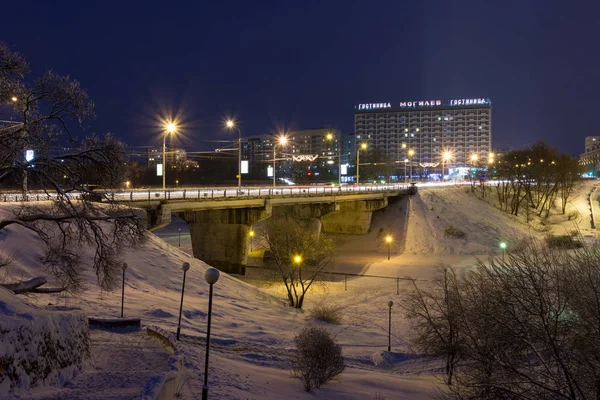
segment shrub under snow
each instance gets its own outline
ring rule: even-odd
[[[90,355],[90,340],[87,319],[84,313],[77,311],[52,311],[40,309],[22,300],[6,289],[0,288],[0,393],[5,393],[15,388],[25,389],[33,386],[57,384],[61,384],[72,377]]]

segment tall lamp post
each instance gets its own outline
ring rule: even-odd
[[[127,263],[123,262],[121,265],[122,273],[122,297],[121,314],[121,318],[125,317],[124,316],[124,297],[125,277],[125,272],[128,266]]]
[[[184,295],[186,276],[187,271],[190,269],[190,265],[188,262],[184,262],[181,267],[184,272],[183,277],[181,296],[180,308],[178,324],[176,336],[176,339],[179,340],[180,338],[180,333],[181,321]]]
[[[208,400],[208,372],[209,358],[210,338],[211,318],[212,308],[213,286],[218,280],[220,274],[218,270],[211,267],[206,270],[205,275],[205,281],[210,285],[209,296],[208,318],[207,325],[206,352],[205,353],[205,364],[204,383],[202,389],[202,400]]]
[[[163,177],[163,191],[166,191],[166,172],[167,168],[166,155],[166,139],[168,134],[174,134],[177,130],[177,126],[174,122],[170,121],[165,124],[165,133],[163,137],[162,159],[163,163],[163,169],[162,173]]]
[[[276,186],[276,148],[277,144],[284,146],[287,142],[287,137],[283,135],[281,135],[278,140],[278,142],[274,142],[273,145],[273,188],[277,187]]]
[[[445,151],[442,156],[442,175],[441,179],[443,182],[445,175],[445,164],[450,161],[452,157],[452,153],[449,151]]]
[[[388,352],[391,352],[391,312],[393,304],[393,301],[391,300],[388,301],[389,313],[389,321],[388,340]]]
[[[341,187],[341,157],[340,140],[338,140],[337,142],[338,148],[337,146],[338,160],[338,182]],[[334,137],[335,136],[331,133],[327,133],[326,138],[326,140],[331,141],[333,141]]]
[[[359,179],[360,173],[359,175],[360,157],[360,150],[366,150],[368,146],[367,145],[366,143],[361,143],[360,147],[357,150],[357,163],[356,167],[357,173],[356,182],[358,186],[359,184]]]
[[[242,154],[241,149],[241,130],[236,126],[234,121],[230,119],[226,121],[226,127],[231,130],[233,129],[237,130],[238,134],[238,146],[237,144],[238,150],[238,176],[237,174],[238,182],[238,192],[242,191],[241,190],[241,158]]]
[[[387,235],[385,238],[385,240],[388,246],[388,260],[390,260],[391,252],[391,244],[393,240],[391,235]]]
[[[407,144],[402,142],[401,147],[404,151],[405,158],[404,165],[404,182],[406,185],[407,181],[406,166],[407,161],[406,158],[406,152]]]
[[[413,149],[409,149],[408,152],[409,159],[410,165],[410,181],[412,181],[412,157],[414,156],[415,152]]]

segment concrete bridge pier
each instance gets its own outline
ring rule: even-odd
[[[327,233],[352,234],[364,235],[369,232],[371,224],[372,212],[384,208],[388,205],[388,198],[386,197],[381,199],[348,201],[339,204],[339,210],[326,215],[321,219],[323,227],[323,231]]]
[[[213,266],[227,273],[244,274],[247,261],[248,252],[249,234],[252,224],[269,217],[271,213],[270,207],[265,208],[245,208],[186,211],[183,217],[189,224],[194,257],[200,259]]]
[[[333,203],[315,203],[311,204],[300,204],[294,205],[273,207],[272,217],[267,222],[267,230],[268,228],[269,222],[290,219],[294,220],[297,224],[316,233],[320,233],[322,229],[322,224],[321,219],[322,217],[339,209],[339,204]]]

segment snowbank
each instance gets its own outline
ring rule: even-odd
[[[0,393],[5,393],[16,388],[25,389],[34,386],[54,384],[61,384],[72,378],[81,367],[84,361],[90,357],[90,343],[87,319],[83,312],[73,311],[57,311],[43,310],[25,302],[8,290],[0,288]]]

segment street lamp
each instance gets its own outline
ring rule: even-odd
[[[236,129],[238,133],[238,176],[237,174],[238,182],[238,194],[241,190],[241,158],[242,154],[241,149],[241,130],[236,126],[234,121],[230,119],[226,121],[226,127],[231,130]]]
[[[388,260],[390,260],[391,250],[391,244],[393,240],[391,235],[387,235],[385,238],[385,240],[388,246]]]
[[[189,269],[190,269],[190,265],[188,262],[184,262],[181,267],[184,272],[183,279],[181,297],[180,309],[179,316],[176,338],[178,341],[180,338],[180,333],[181,321],[182,311],[184,296],[185,283],[186,279],[186,274]]]
[[[442,181],[444,180],[445,174],[445,164],[450,161],[452,157],[452,153],[449,151],[445,151],[442,156]]]
[[[488,164],[493,164],[494,162],[494,156],[495,156],[493,152],[490,152],[488,156]]]
[[[218,280],[220,273],[216,268],[211,267],[206,270],[205,275],[205,281],[210,285],[209,296],[208,318],[207,325],[206,352],[205,353],[205,362],[204,383],[202,389],[202,400],[208,400],[208,372],[209,358],[210,336],[211,320],[212,308],[213,286]]]
[[[273,143],[273,188],[277,187],[276,186],[276,148],[277,144],[284,146],[287,142],[287,138],[286,136],[282,134],[279,138],[277,143]]]
[[[123,318],[124,314],[124,297],[125,277],[125,272],[128,266],[127,263],[123,262],[121,265],[122,273],[122,299],[121,314],[121,318]]]
[[[366,150],[368,146],[366,143],[361,143],[360,147],[357,150],[357,165],[356,167],[357,173],[356,182],[358,186],[359,184],[359,175],[360,157],[360,150]]]
[[[340,140],[338,140],[338,146],[337,150],[338,156],[338,182],[341,187],[341,149],[339,148],[340,144]],[[334,137],[335,136],[331,133],[327,133],[326,136],[326,140],[331,141],[333,141]]]
[[[503,262],[505,257],[505,253],[507,246],[508,246],[506,242],[502,241],[503,242],[500,242],[499,246],[502,251],[502,260]]]
[[[472,165],[471,178],[473,187],[475,180],[476,164],[478,160],[478,155],[475,153],[473,153],[470,157],[470,158]]]
[[[167,134],[174,134],[177,130],[177,126],[173,121],[169,121],[165,123],[165,133],[163,137],[163,146],[162,150],[163,164],[163,172],[162,170],[163,178],[163,191],[166,191],[166,172],[167,168],[166,155],[166,140]]]
[[[255,232],[252,230],[249,231],[250,241],[250,252],[254,251],[253,250],[252,248],[253,240],[254,235],[255,237]]]
[[[414,156],[415,152],[413,149],[409,149],[408,154],[410,162],[410,179],[412,182],[412,157]]]
[[[389,313],[389,321],[388,340],[388,352],[391,352],[391,312],[393,304],[393,301],[391,300],[388,301]]]
[[[181,228],[178,228],[178,247],[181,247]]]
[[[404,163],[404,182],[406,185],[407,181],[406,166],[407,162],[406,157],[406,150],[407,146],[406,143],[402,143],[401,146],[402,149],[404,149],[405,160]]]

